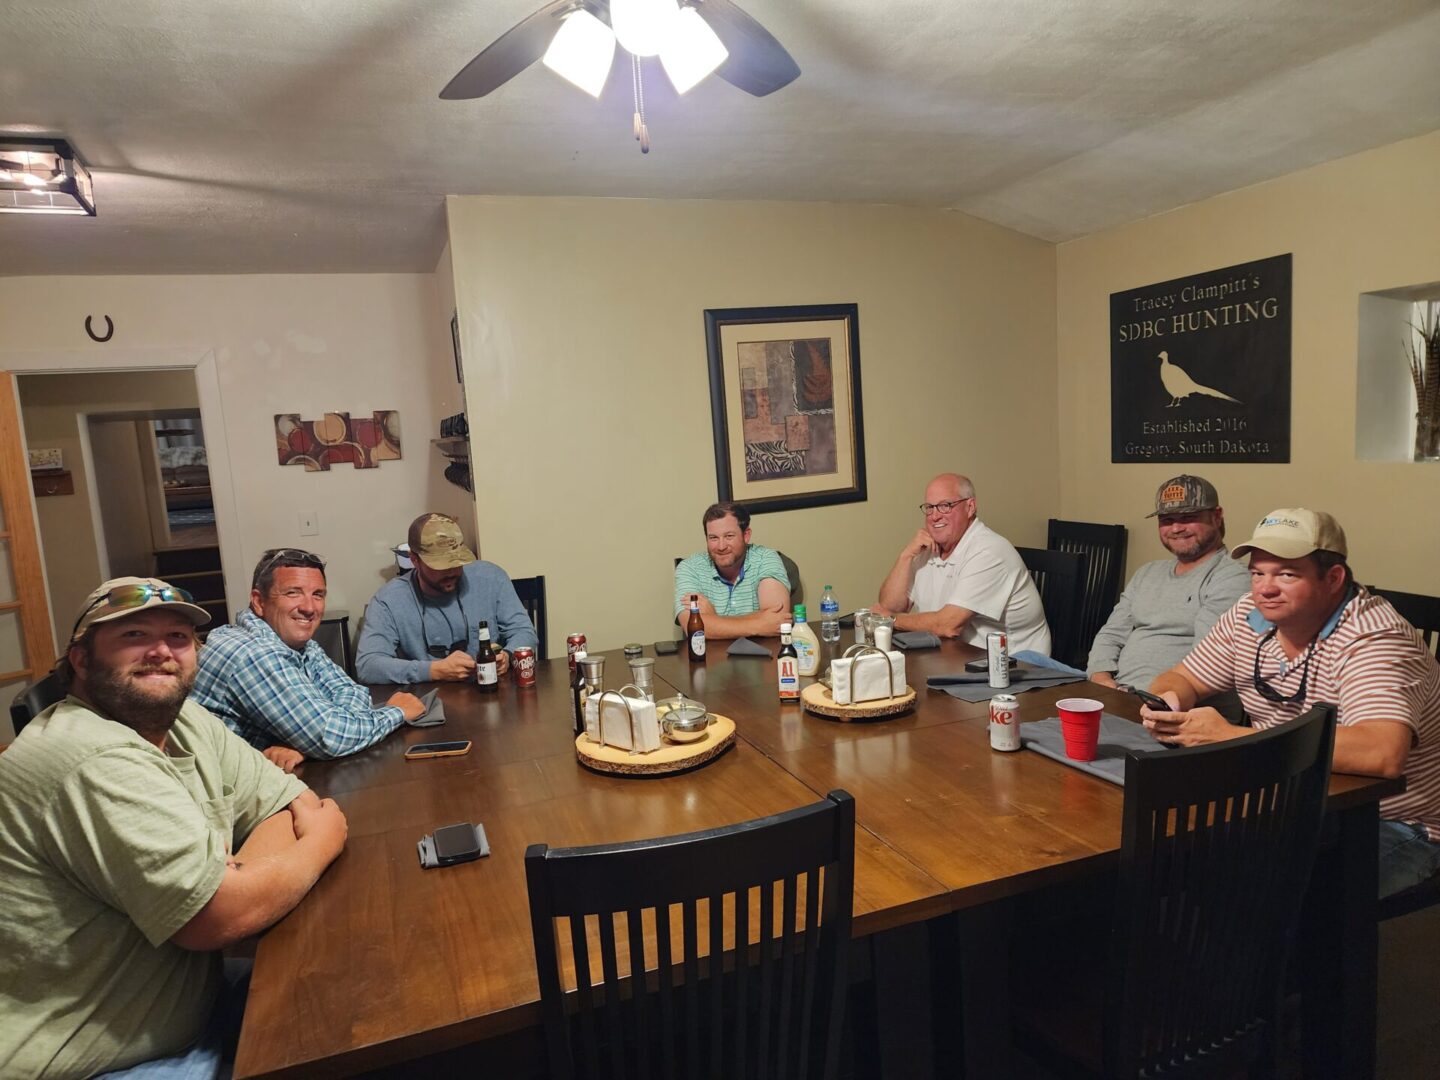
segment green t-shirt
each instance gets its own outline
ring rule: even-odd
[[[708,553],[703,551],[681,561],[675,568],[675,609],[677,614],[688,609],[690,595],[698,593],[707,597],[719,616],[741,616],[753,613],[759,609],[758,590],[761,581],[770,577],[781,583],[788,593],[792,586],[780,555],[772,549],[751,543],[747,548],[740,577],[733,585],[721,577]]]
[[[219,954],[185,950],[167,940],[203,908],[221,884],[226,859],[261,821],[286,807],[306,786],[275,767],[201,706],[187,700],[162,751],[122,724],[104,718],[71,696],[29,724],[0,761],[0,1076],[78,1077],[179,1053],[200,1035],[218,987]]]

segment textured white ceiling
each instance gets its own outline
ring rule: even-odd
[[[536,0],[7,0],[0,8],[0,130],[66,133],[95,170],[98,219],[0,217],[0,274],[430,271],[442,246],[445,193],[860,201],[954,208],[1048,240],[1065,240],[1327,160],[1440,128],[1440,2],[1430,0],[740,0],[794,55],[804,73],[790,87],[758,100],[714,78],[677,100],[656,66],[646,84],[653,152],[642,156],[630,135],[630,79],[619,62],[598,104],[537,64],[485,99],[442,103],[437,92],[480,49],[541,4]]]

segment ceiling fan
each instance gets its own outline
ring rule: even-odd
[[[616,43],[630,53],[636,109],[635,136],[648,153],[648,138],[644,118],[641,57],[657,56],[678,92],[683,93],[712,72],[747,93],[763,97],[789,84],[801,74],[797,63],[769,31],[730,0],[551,0],[489,45],[454,76],[439,95],[448,101],[486,96],[538,60],[598,99],[611,69]]]

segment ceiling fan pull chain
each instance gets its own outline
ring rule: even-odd
[[[640,142],[642,153],[648,154],[650,147],[649,135],[644,113],[643,77],[639,57],[632,53],[632,85],[635,107],[633,118],[633,137]]]

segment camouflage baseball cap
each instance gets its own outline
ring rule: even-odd
[[[460,526],[454,518],[438,513],[427,513],[414,520],[409,529],[408,540],[411,558],[420,560],[430,570],[446,570],[460,567],[476,561],[476,556],[465,544]]]
[[[1155,511],[1146,517],[1155,517],[1164,514],[1178,514],[1217,509],[1220,505],[1217,490],[1209,481],[1197,476],[1182,474],[1164,482],[1156,492]]]

